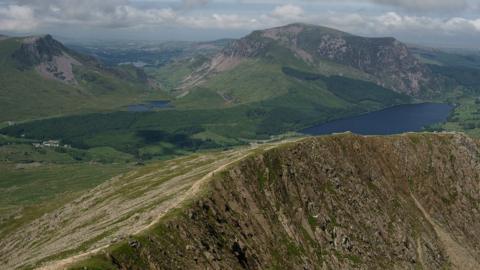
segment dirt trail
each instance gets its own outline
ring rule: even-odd
[[[422,269],[427,269],[423,256],[423,252],[421,240],[420,238],[417,238],[416,242],[417,248],[417,253],[419,261],[422,266]]]
[[[225,169],[230,165],[245,158],[254,151],[259,149],[266,150],[272,149],[278,145],[296,140],[287,140],[273,143],[254,145],[244,148],[222,153],[217,157],[213,158],[207,155],[181,163],[181,165],[175,164],[169,168],[178,170],[181,167],[187,168],[189,172],[174,177],[165,181],[154,192],[150,192],[152,196],[147,193],[141,197],[141,201],[133,203],[132,200],[121,202],[131,204],[134,209],[142,209],[135,204],[143,206],[145,201],[151,200],[154,202],[151,198],[161,196],[169,198],[159,202],[155,207],[154,211],[150,211],[148,218],[142,218],[144,222],[136,222],[136,224],[122,224],[123,234],[128,235],[138,234],[149,229],[160,221],[161,218],[171,210],[180,206],[186,201],[198,195],[201,190],[203,185],[217,173]],[[103,251],[110,246],[112,242],[99,241],[99,246],[86,251],[80,254],[56,261],[49,262],[37,269],[46,270],[65,269],[74,263]],[[143,184],[143,185],[151,182],[159,176],[168,173],[164,166],[157,171],[148,173],[135,178],[134,180]],[[115,193],[111,192],[110,197],[118,195]],[[109,186],[99,187],[103,190]],[[111,185],[119,186],[119,182]],[[105,230],[106,226],[97,230]],[[131,173],[133,178],[136,173]],[[106,194],[100,193],[103,197]],[[112,203],[107,205],[111,207]],[[127,185],[132,183],[122,184]]]
[[[476,270],[480,269],[480,263],[476,261],[474,257],[469,253],[467,249],[462,246],[447,232],[443,228],[437,224],[423,207],[417,199],[412,195],[412,199],[413,199],[417,207],[422,213],[427,221],[431,224],[440,240],[442,242],[445,249],[454,269],[467,270]],[[421,251],[419,255],[421,256]],[[419,243],[420,241],[416,242]]]
[[[162,213],[156,217],[156,219],[146,226],[141,228],[131,234],[138,234],[149,229],[159,222],[163,216],[171,210],[180,206],[186,200],[193,197],[198,194],[201,186],[217,172],[221,171],[231,164],[240,160],[247,156],[249,154],[245,154],[233,160],[225,160],[221,165],[198,180],[185,192],[181,195],[176,197],[170,202],[162,207]],[[96,254],[109,247],[111,245],[105,245],[96,249],[61,260],[52,262],[45,266],[37,268],[41,270],[45,270],[66,269],[70,265],[82,259],[88,258],[90,256]]]
[[[245,157],[243,156],[230,162],[224,164],[219,167],[206,175],[193,184],[191,188],[181,196],[178,196],[176,199],[163,209],[163,213],[157,217],[158,218],[145,227],[133,233],[134,234],[138,234],[154,226],[158,222],[160,221],[162,217],[172,209],[177,207],[186,200],[195,196],[199,191],[202,184],[204,183],[214,175],[214,173],[219,172],[226,168],[229,165]],[[70,265],[83,259],[87,258],[92,255],[96,254],[109,247],[109,245],[106,245],[99,248],[80,254],[58,261],[50,263],[50,264],[37,269],[45,270],[66,269]]]

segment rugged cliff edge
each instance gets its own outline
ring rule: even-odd
[[[132,238],[72,267],[81,269],[326,269],[368,268],[372,269],[479,269],[480,247],[480,144],[462,134],[440,134],[411,134],[388,137],[362,137],[349,134],[307,139],[297,143],[282,146],[247,158],[215,176],[207,192],[182,209],[170,214],[149,232]]]

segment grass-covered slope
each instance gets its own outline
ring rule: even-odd
[[[135,158],[131,155],[119,152],[110,147],[101,147],[84,150],[69,147],[63,145],[58,147],[44,146],[38,146],[43,142],[34,140],[18,139],[4,136],[0,136],[0,169],[2,173],[0,177],[0,239],[14,229],[34,219],[74,198],[86,190],[90,189],[114,176],[132,168]]]
[[[478,269],[480,252],[479,223],[479,149],[478,142],[459,134],[410,134],[390,137],[363,137],[351,135],[340,135],[308,139],[297,143],[276,148],[247,158],[215,176],[202,195],[164,217],[159,223],[139,235],[133,235],[99,253],[71,265],[71,269],[318,269]]]
[[[427,64],[446,66],[466,67],[473,68],[480,68],[480,54],[477,50],[459,49],[442,49],[428,48],[415,46],[411,46],[410,49],[415,56],[421,61]]]
[[[115,166],[117,174],[108,181],[104,178],[116,171],[106,166],[103,171],[98,164],[62,166],[62,168],[39,166],[36,171],[39,180],[33,181],[26,175],[16,177],[20,183],[13,180],[8,181],[0,188],[17,189],[26,195],[8,193],[7,197],[0,201],[0,206],[7,202],[14,206],[13,200],[21,200],[29,194],[36,199],[37,205],[26,206],[23,210],[19,208],[7,220],[0,219],[0,261],[7,269],[24,268],[29,269],[51,261],[66,258],[79,253],[95,251],[102,247],[124,239],[128,235],[147,229],[166,213],[198,195],[204,182],[230,164],[254,152],[275,146],[269,143],[250,147],[245,147],[227,151],[215,151],[194,154],[170,160],[153,162],[142,166],[130,167],[120,163]],[[57,188],[57,198],[40,201],[37,195],[41,194],[50,195],[53,188]],[[44,189],[35,190],[39,185],[43,185]],[[13,175],[12,171],[7,171],[7,175]],[[19,201],[16,207],[23,207]],[[89,190],[83,190],[89,185]]]
[[[138,74],[133,74],[125,68],[114,70],[106,70],[93,60],[69,50],[49,37],[41,37],[36,41],[28,41],[35,38],[10,38],[0,41],[0,122],[9,121],[16,121],[75,113],[109,110],[137,102],[142,98],[165,96],[159,92],[152,92],[146,83],[145,78]],[[68,70],[72,69],[73,74],[65,74],[56,68]],[[38,42],[41,44],[36,47],[28,42]],[[50,41],[40,42],[46,38]],[[68,60],[77,64],[69,64]],[[33,46],[36,50],[27,46]]]

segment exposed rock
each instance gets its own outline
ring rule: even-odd
[[[18,50],[14,52],[12,56],[17,62],[19,69],[25,69],[34,68],[40,75],[48,79],[52,79],[71,84],[77,84],[73,71],[73,65],[82,65],[78,60],[74,58],[68,49],[49,35],[39,37],[32,37],[24,38],[22,44]]]
[[[129,253],[114,250],[115,264],[121,269],[139,269],[141,265],[149,265],[149,269],[171,269],[179,267],[183,269],[356,269],[440,269],[444,268],[465,269],[479,269],[480,247],[480,148],[478,142],[463,135],[454,133],[438,134],[412,134],[388,137],[362,137],[349,134],[308,139],[292,145],[275,149],[248,158],[231,167],[211,183],[210,191],[175,216],[161,223],[147,236],[154,241],[147,241],[145,237],[137,237],[142,247]],[[101,256],[96,259],[110,260]]]

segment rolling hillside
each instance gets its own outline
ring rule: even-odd
[[[141,99],[150,96],[164,96],[159,92],[150,88],[147,79],[143,72],[132,67],[109,69],[103,67],[94,59],[77,53],[67,48],[48,35],[39,37],[13,38],[7,38],[0,40],[0,106],[2,110],[0,121],[19,121],[43,117],[85,112],[109,110],[137,102]]]

